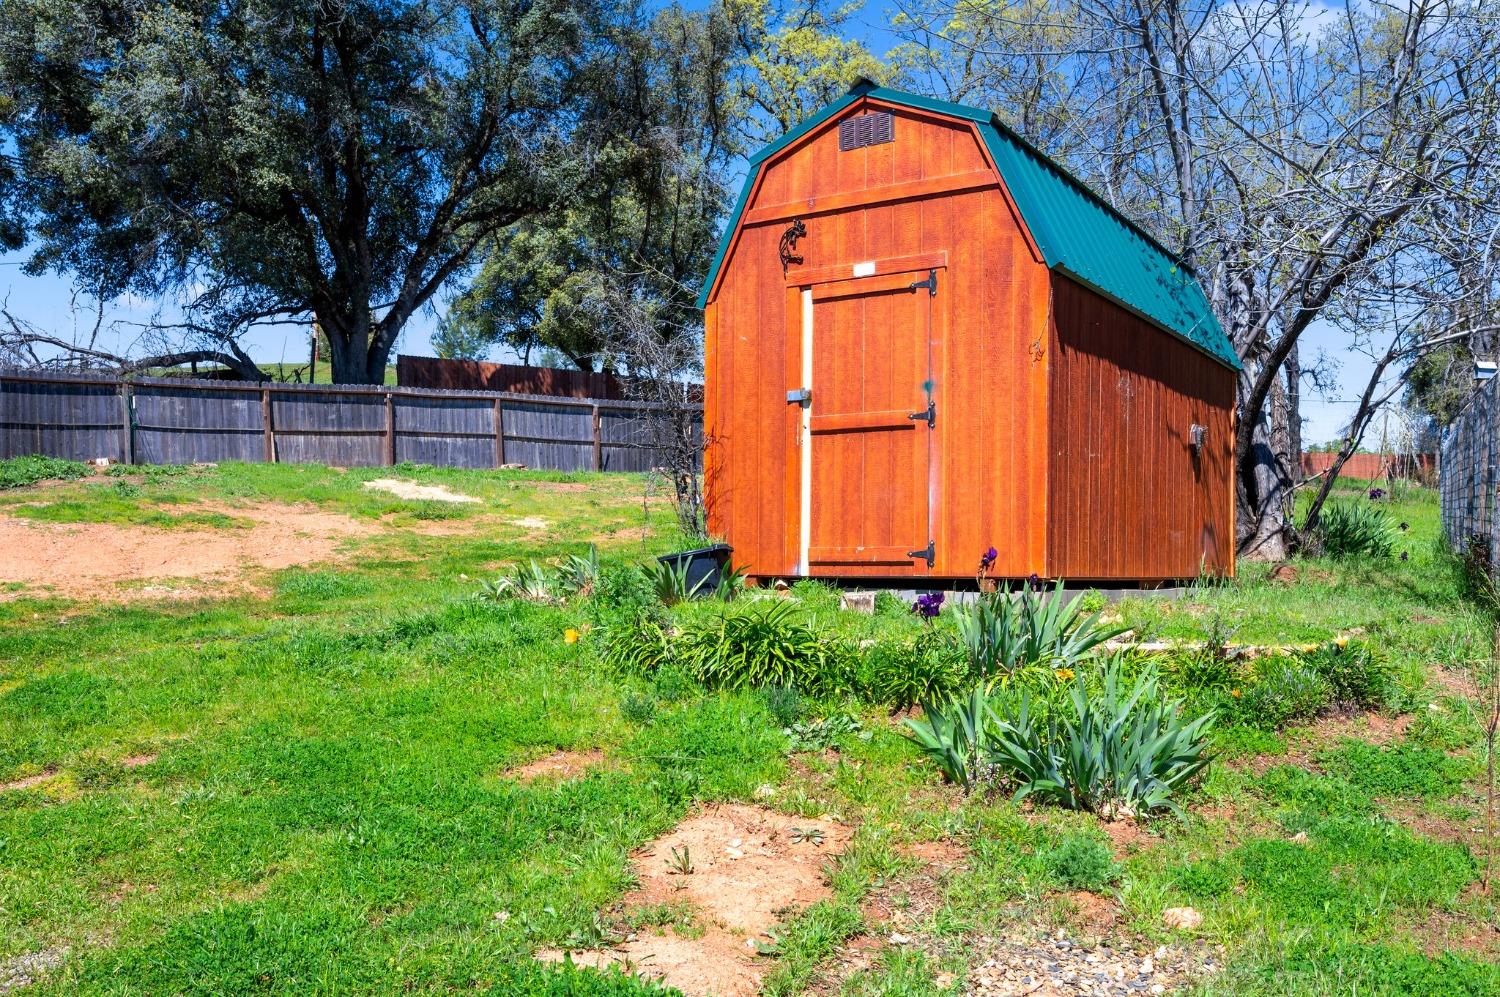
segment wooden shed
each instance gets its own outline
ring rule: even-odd
[[[1165,248],[987,112],[858,82],[845,96],[757,154],[705,285],[705,483],[710,531],[734,546],[734,560],[754,576],[961,580],[973,578],[981,553],[996,547],[995,577],[1151,582],[1233,571],[1233,424],[1237,359],[1195,279]]]

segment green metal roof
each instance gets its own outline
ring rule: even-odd
[[[751,157],[749,173],[704,284],[699,306],[705,305],[763,162],[865,96],[974,122],[1047,266],[1062,272],[1143,317],[1232,368],[1241,367],[1232,346],[1219,325],[1194,274],[1157,241],[1003,123],[990,111],[884,88],[862,79],[845,95]]]

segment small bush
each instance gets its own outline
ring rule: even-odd
[[[621,714],[628,720],[637,724],[648,724],[655,719],[657,712],[657,700],[649,694],[644,694],[628,689],[621,698]]]
[[[897,710],[904,710],[918,702],[943,698],[955,691],[963,681],[965,669],[962,653],[946,632],[932,627],[925,627],[911,638],[878,642],[867,651],[860,665],[858,685],[862,695],[874,702],[886,704]]]
[[[63,479],[70,480],[85,476],[90,472],[86,464],[37,455],[0,459],[0,490],[24,487],[45,480]]]
[[[983,595],[969,604],[956,606],[952,614],[968,659],[971,676],[977,679],[1013,674],[1029,665],[1068,669],[1092,654],[1099,645],[1124,630],[1100,626],[1097,614],[1085,615],[1082,595],[1065,602],[1061,580],[1050,594],[1027,587],[1014,594],[1004,590]]]
[[[765,689],[763,693],[767,711],[778,726],[788,728],[801,719],[804,711],[802,696],[795,688],[784,686],[772,686]]]
[[[593,605],[597,622],[602,622],[602,617],[607,615],[634,618],[656,602],[650,581],[642,570],[633,566],[618,566],[599,569],[597,575],[597,581],[593,591]]]
[[[1394,670],[1383,659],[1378,659],[1369,647],[1361,643],[1353,643],[1341,646],[1338,642],[1329,642],[1302,656],[1302,660],[1330,684],[1333,700],[1367,709],[1380,708],[1391,704],[1398,696],[1397,684]]]
[[[941,702],[923,701],[923,717],[905,720],[905,724],[922,753],[938,767],[946,780],[962,787],[966,792],[991,779],[1000,747],[995,739],[1001,723],[990,703],[990,690],[986,683],[978,683],[964,696],[955,696]]]
[[[1096,838],[1088,835],[1075,834],[1066,837],[1041,856],[1049,873],[1060,882],[1072,888],[1100,892],[1119,879],[1123,869],[1114,860],[1110,849]]]
[[[1322,510],[1313,533],[1315,542],[1324,554],[1334,557],[1351,557],[1362,556],[1386,558],[1391,556],[1397,538],[1397,527],[1384,509],[1372,503],[1344,502],[1329,502]]]
[[[1252,683],[1238,699],[1237,719],[1244,724],[1269,729],[1279,729],[1292,722],[1313,718],[1333,701],[1333,689],[1330,683],[1313,668],[1295,659],[1277,657],[1262,660]]]
[[[684,657],[700,682],[711,688],[739,689],[785,686],[816,696],[848,693],[852,686],[852,655],[842,643],[821,636],[803,621],[794,604],[780,601],[759,601],[742,608],[725,611],[712,621],[689,628],[683,635]]]

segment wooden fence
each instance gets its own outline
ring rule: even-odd
[[[1442,434],[1440,466],[1440,509],[1444,535],[1455,549],[1486,554],[1491,567],[1500,567],[1500,521],[1496,515],[1497,493],[1497,462],[1500,458],[1497,394],[1500,390],[1500,378],[1492,378],[1478,386],[1458,415]]]
[[[1430,484],[1435,465],[1434,454],[1365,453],[1361,452],[1351,455],[1341,469],[1341,475],[1346,478],[1374,479],[1392,477],[1406,478]],[[1330,452],[1304,452],[1301,456],[1302,475],[1309,477],[1327,471],[1332,467],[1338,455]]]
[[[506,463],[549,470],[644,471],[654,467],[657,451],[650,447],[649,420],[662,414],[662,407],[635,401],[561,398],[514,393],[366,386],[236,382],[158,378],[125,379],[0,369],[0,458],[33,454],[78,460],[105,458],[124,463],[161,464],[231,461],[318,463],[340,466],[379,466],[407,462],[466,468],[494,468]]]

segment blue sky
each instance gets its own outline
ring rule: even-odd
[[[1328,397],[1321,397],[1309,387],[1303,395],[1304,442],[1311,445],[1335,438],[1352,412],[1373,364],[1366,358],[1348,348],[1347,338],[1337,330],[1319,324],[1304,334],[1302,352],[1305,367],[1321,357],[1332,374]],[[90,302],[75,310],[73,284],[63,275],[30,276],[21,271],[26,252],[0,255],[0,297],[11,312],[41,328],[68,338],[75,327],[93,324]],[[308,350],[305,326],[259,330],[245,339],[248,352],[259,362],[305,362]],[[870,4],[857,14],[848,28],[879,53],[894,44],[884,5]],[[442,304],[413,316],[398,344],[398,352],[432,356],[431,338]],[[163,307],[160,302],[127,298],[110,304],[107,315],[124,323],[145,320]],[[687,6],[701,6],[701,0],[688,0]],[[123,345],[117,338],[107,345]],[[1367,440],[1366,445],[1375,445],[1379,440]]]

